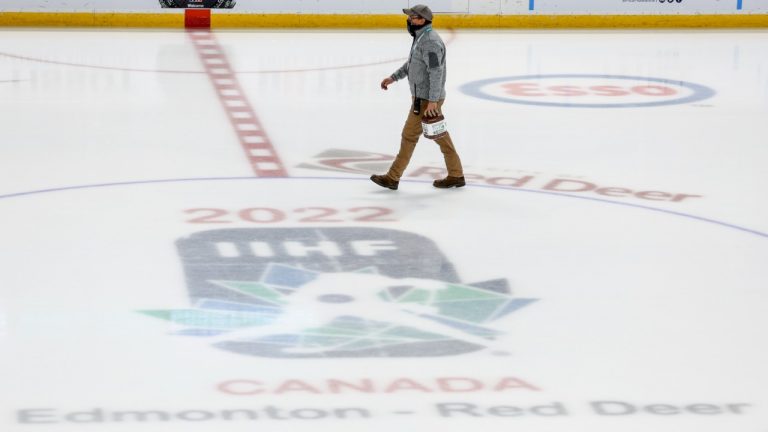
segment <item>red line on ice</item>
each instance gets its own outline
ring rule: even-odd
[[[208,76],[237,136],[249,162],[257,177],[288,177],[288,173],[251,105],[241,87],[236,73],[232,69],[223,47],[219,44],[214,34],[207,30],[192,30],[188,32]]]

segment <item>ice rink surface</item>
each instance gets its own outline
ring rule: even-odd
[[[468,187],[443,191],[430,184],[446,173],[438,146],[422,137],[398,191],[383,190],[368,180],[371,173],[384,173],[396,151],[411,97],[404,81],[383,92],[378,83],[405,62],[412,39],[403,31],[220,31],[0,30],[0,431],[378,431],[403,430],[571,432],[768,432],[768,195],[768,31],[453,31],[437,28],[449,48],[445,117],[467,173]]]

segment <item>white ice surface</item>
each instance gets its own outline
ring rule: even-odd
[[[435,190],[424,168],[444,166],[438,146],[422,138],[397,192],[379,188],[367,179],[374,169],[349,172],[321,169],[324,151],[338,150],[395,155],[410,102],[407,84],[399,81],[384,93],[378,83],[403,63],[411,40],[405,32],[221,31],[216,35],[249,101],[291,177],[272,179],[256,178],[189,37],[181,31],[4,30],[0,31],[0,398],[1,431],[250,431],[521,430],[533,432],[759,432],[768,430],[768,347],[768,198],[768,31],[440,31],[448,46],[448,96],[443,109],[470,184],[459,190]],[[237,354],[211,346],[205,339],[170,335],[179,328],[138,311],[193,308],[177,241],[196,233],[224,229],[369,227],[428,237],[453,265],[462,284],[506,278],[514,296],[538,301],[492,324],[509,350],[503,355],[486,350],[447,356],[284,359]],[[583,108],[524,105],[477,98],[461,91],[464,84],[489,78],[578,74],[644,77],[699,84],[715,90],[713,97],[692,103],[630,108]],[[276,420],[263,413],[260,420],[95,421],[92,412],[262,409],[267,405],[285,410],[360,407],[371,412],[370,419]],[[709,406],[677,410],[665,406],[609,417],[590,410],[592,401],[620,401],[634,405]],[[428,271],[426,246],[417,242],[399,245],[404,258],[394,265]],[[372,380],[376,391],[334,393],[321,387],[328,380]],[[260,382],[266,393],[243,396],[222,392],[221,385],[234,379]],[[473,403],[481,415],[440,416],[437,403]],[[568,412],[549,417],[495,406],[531,407],[558,403]],[[484,386],[460,393],[439,388],[435,380],[455,377]],[[492,390],[503,377],[513,377],[538,388]],[[274,391],[288,379],[311,384],[321,390]],[[494,186],[491,177],[519,178],[531,176],[522,187]],[[415,380],[431,390],[389,388],[400,378]],[[571,191],[544,190],[555,179],[570,180]],[[193,209],[222,209],[211,223],[194,223],[195,218],[212,212]],[[579,191],[574,186],[587,184],[633,191]],[[364,220],[373,207],[385,209],[385,216]],[[647,190],[669,195],[632,195]],[[316,223],[306,217],[328,212]]]

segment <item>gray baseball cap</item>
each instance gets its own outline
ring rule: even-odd
[[[410,8],[403,9],[403,13],[410,15],[418,15],[427,20],[432,21],[433,17],[432,12],[428,6],[420,4],[417,4]]]

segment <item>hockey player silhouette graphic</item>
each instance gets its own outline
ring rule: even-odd
[[[435,316],[440,312],[434,307],[416,303],[387,301],[381,297],[383,291],[393,287],[409,287],[427,291],[433,300],[438,292],[447,288],[446,282],[415,278],[393,278],[377,274],[363,273],[321,273],[291,294],[283,297],[282,313],[268,324],[237,329],[214,337],[213,342],[253,341],[268,336],[303,333],[310,329],[322,327],[341,317],[355,317],[391,325],[387,329],[395,327],[408,327],[482,346],[496,345],[490,339],[460,330],[429,318],[429,314]],[[363,339],[375,337],[375,333],[346,340],[334,346],[304,346],[285,348],[286,353],[316,353],[339,349]]]

